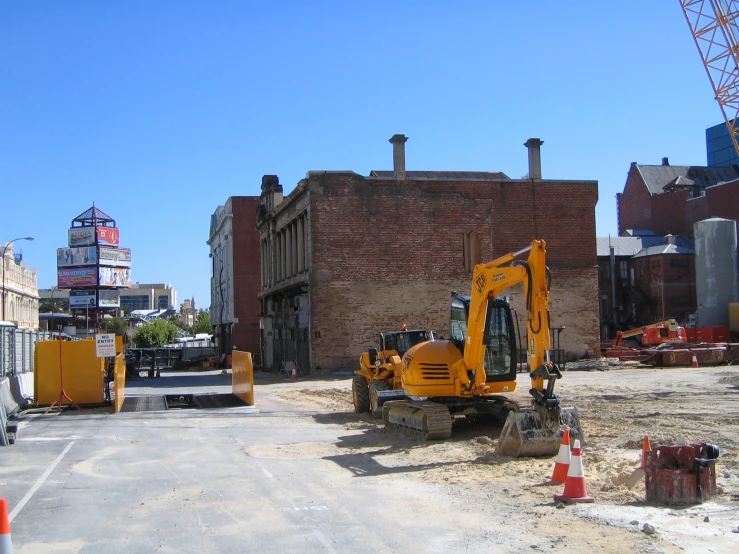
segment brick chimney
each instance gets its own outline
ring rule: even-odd
[[[530,138],[524,144],[528,149],[529,179],[536,180],[541,180],[541,163],[540,148],[543,143],[539,138]]]
[[[668,157],[663,157],[662,160],[662,166],[670,166]]]
[[[395,134],[389,140],[393,145],[393,168],[395,180],[406,180],[405,159],[405,143],[408,139],[404,134]]]

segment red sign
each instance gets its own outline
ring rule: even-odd
[[[119,229],[112,227],[108,227],[98,226],[97,231],[98,245],[106,245],[115,246],[119,245]]]

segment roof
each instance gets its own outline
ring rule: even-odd
[[[635,164],[651,194],[659,194],[664,192],[664,187],[670,184],[688,185],[684,180],[677,181],[681,177],[691,181],[703,189],[707,187],[739,178],[739,167],[734,166],[728,167],[711,166],[713,167],[695,166],[649,165]]]
[[[642,237],[596,237],[597,249],[597,256],[601,257],[610,255],[610,247],[614,247],[614,256],[633,256],[643,248],[642,243]]]
[[[97,226],[106,223],[110,223],[112,222],[115,227],[115,220],[103,212],[93,204],[93,206],[72,220],[75,222],[80,223],[84,226]]]
[[[643,249],[633,256],[635,258],[659,255],[682,254],[694,254],[695,252],[691,241],[681,236],[675,236],[673,243],[667,242],[663,242],[660,244],[650,246]]]
[[[461,181],[492,181],[511,180],[508,176],[501,172],[461,171],[406,171],[406,180],[438,180]],[[395,180],[395,175],[393,170],[371,170],[369,177],[386,180]]]

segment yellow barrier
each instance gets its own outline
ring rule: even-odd
[[[61,388],[60,377],[60,348],[61,354],[65,393],[77,404],[101,404],[105,402],[104,387],[104,358],[96,357],[96,344],[94,340],[72,341],[37,341],[35,348],[34,382],[35,400],[36,405],[49,405],[58,399]]]
[[[122,406],[125,396],[125,382],[126,368],[124,355],[119,353],[115,358],[114,375],[114,385],[115,389],[114,408],[115,413],[119,412]]]
[[[252,406],[254,405],[254,382],[252,356],[251,353],[234,350],[232,356],[232,390],[233,394]]]

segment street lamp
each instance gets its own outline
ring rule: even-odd
[[[5,254],[7,249],[13,242],[21,240],[33,241],[35,239],[32,237],[20,237],[7,242],[2,248],[2,316],[1,320],[5,321],[6,288],[5,275],[5,267],[6,263],[5,258]]]

